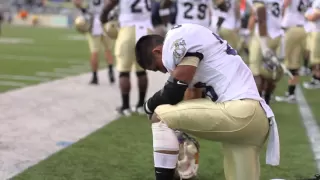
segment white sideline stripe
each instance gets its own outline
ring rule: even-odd
[[[296,91],[296,96],[299,107],[300,113],[302,118],[301,118],[306,130],[309,141],[314,155],[314,159],[315,159],[318,172],[320,172],[320,133],[319,126],[316,121],[310,108],[304,96],[300,86],[297,86]]]
[[[0,81],[0,86],[6,86],[19,87],[23,87],[27,85],[27,84],[20,82],[5,81]]]
[[[84,61],[82,60],[72,59],[66,58],[68,59],[63,58],[59,59],[60,58],[52,58],[37,56],[27,56],[13,55],[9,55],[1,54],[0,57],[0,61],[10,60],[19,61],[37,61],[44,62],[59,63],[76,64],[84,64]]]
[[[0,74],[0,79],[15,80],[31,81],[38,81],[42,82],[52,80],[49,78],[40,77],[34,76],[30,76],[14,75]]]
[[[58,73],[60,73],[61,71],[61,73],[76,74],[82,73],[86,70],[77,69],[69,68],[55,68],[54,71]]]
[[[70,76],[70,74],[66,74],[55,72],[37,72],[36,74],[37,76],[48,77],[65,77]]]
[[[102,75],[108,72],[102,69],[100,76],[100,86],[91,86],[87,84],[91,76],[91,72],[77,76],[70,77],[45,83],[14,90],[0,94],[0,162],[0,180],[8,179],[14,176],[65,147],[59,146],[56,144],[61,141],[68,142],[75,142],[114,120],[118,116],[113,112],[120,103],[118,84],[110,86],[107,77]],[[159,73],[149,72],[148,76],[156,82],[151,84],[147,91],[149,96],[161,88],[169,76]],[[135,103],[138,98],[133,94],[138,94],[137,89],[136,76],[132,75],[132,102]]]

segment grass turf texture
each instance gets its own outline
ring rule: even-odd
[[[96,180],[148,180],[154,179],[153,175],[152,140],[150,125],[146,117],[136,116],[129,118],[121,118],[100,129],[88,137],[63,150],[34,166],[12,179],[21,180]],[[6,26],[4,30],[4,37],[29,38],[34,40],[34,44],[0,44],[0,69],[0,74],[25,75],[35,75],[37,71],[47,72],[51,72],[58,67],[68,68],[72,65],[63,62],[63,60],[72,59],[79,59],[79,63],[87,63],[88,53],[87,45],[85,41],[78,41],[62,40],[69,35],[76,35],[74,31],[70,30],[37,28],[10,27]],[[292,104],[278,103],[272,105],[275,112],[279,126],[281,141],[281,166],[277,167],[265,166],[265,154],[261,155],[262,173],[262,180],[276,178],[280,178],[293,180],[299,177],[310,177],[316,172],[315,164],[304,129],[301,122],[298,107]],[[224,179],[222,164],[222,153],[219,144],[204,140],[200,140],[201,147],[199,176],[201,180]],[[316,117],[320,118],[319,109],[320,98],[316,91],[305,90],[305,95],[311,106]],[[8,55],[29,56],[32,57],[25,61],[5,59],[1,56],[1,55]],[[285,79],[280,84],[277,90],[277,95],[282,94],[286,90]],[[52,62],[40,61],[31,61],[33,57],[45,57],[53,60]],[[8,87],[0,86],[0,92],[14,88]],[[35,82],[25,82],[31,84]]]
[[[75,40],[69,39],[75,36],[81,38],[81,35],[71,29],[55,29],[45,28],[23,27],[4,26],[3,32],[0,38],[0,76],[4,74],[9,75],[36,76],[36,72],[54,72],[56,68],[72,69],[73,66],[83,66],[83,70],[78,68],[76,71],[69,72],[70,75],[77,74],[90,71],[89,64],[89,51],[87,41],[83,40]],[[0,93],[17,87],[0,85]],[[20,43],[14,43],[2,42],[1,40],[7,40],[11,38],[22,40]],[[34,81],[14,80],[15,82],[22,82],[29,85],[39,83],[39,81]],[[101,68],[105,67],[105,63],[102,55],[100,59]],[[13,81],[13,80],[0,78],[0,81]],[[23,40],[32,40],[32,42],[23,42]],[[51,80],[58,79],[52,76]]]

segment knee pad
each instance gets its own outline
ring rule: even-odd
[[[297,69],[289,69],[289,70],[293,76],[295,76],[299,75],[299,70]]]
[[[120,72],[119,75],[119,77],[130,77],[130,72]]]
[[[140,72],[136,72],[137,77],[139,77],[147,75],[146,71],[138,71]]]
[[[174,131],[167,126],[168,125],[163,122],[152,123],[153,144],[154,151],[179,151],[179,143]]]

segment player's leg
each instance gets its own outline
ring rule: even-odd
[[[100,39],[102,37],[98,36],[94,36],[88,33],[86,36],[87,36],[89,48],[90,50],[90,64],[92,72],[92,78],[90,82],[92,84],[98,84],[98,75],[97,75],[99,59],[99,52],[101,44]]]
[[[301,66],[301,61],[303,58],[303,47],[304,39],[306,38],[306,34],[304,28],[302,27],[292,27],[288,29],[287,30],[285,36],[285,65],[289,71],[290,71],[293,76],[293,78],[289,78],[288,81],[288,89],[285,95],[286,96],[277,96],[276,99],[278,101],[291,102],[291,103],[295,102],[295,92],[296,86],[299,82],[299,70]]]
[[[231,180],[256,180],[259,175],[259,162],[255,161],[259,158],[260,151],[259,147],[263,146],[267,136],[269,128],[269,124],[264,111],[261,107],[259,101],[247,100],[230,101],[225,103],[215,103],[210,100],[202,98],[192,100],[184,101],[175,105],[163,105],[158,107],[152,117],[152,125],[154,149],[155,168],[156,170],[161,166],[161,171],[171,175],[175,166],[175,161],[177,161],[177,152],[178,146],[175,138],[170,130],[175,129],[206,139],[229,144],[227,149],[230,153],[226,154],[226,161],[230,161],[230,163],[226,162],[227,176]],[[250,160],[250,163],[244,160],[246,159]],[[164,165],[163,162],[171,163]],[[231,167],[234,162],[235,166]],[[159,161],[163,164],[158,164]]]
[[[253,74],[260,96],[262,94],[263,86],[263,79],[261,75],[260,74],[260,69],[262,60],[262,56],[259,39],[254,35],[253,35],[250,42],[249,51],[250,51],[249,58],[249,67],[251,70]]]
[[[102,36],[102,42],[104,46],[104,53],[106,61],[108,65],[108,74],[110,83],[114,83],[115,80],[114,75],[113,67],[114,63],[113,54],[112,54],[113,52],[114,40],[111,39],[107,36]]]
[[[145,112],[143,107],[145,100],[146,95],[148,86],[148,77],[146,71],[141,68],[136,64],[135,65],[136,73],[138,85],[138,102],[136,103],[135,112],[140,114],[144,114],[144,112]]]
[[[312,66],[313,74],[313,80],[310,82],[306,84],[304,84],[304,87],[310,89],[316,89],[320,88],[320,52],[319,48],[320,44],[320,33],[318,32],[312,32],[311,36],[310,55],[310,62]]]
[[[135,39],[134,41],[135,33],[135,28],[136,27],[133,26],[129,27],[124,27],[120,28],[117,39],[115,45],[115,54],[117,65],[117,69],[119,73],[119,82],[120,90],[121,94],[122,104],[119,108],[117,108],[118,113],[122,115],[129,116],[131,115],[130,104],[130,95],[131,87],[130,74],[132,67],[133,63],[134,53]]]

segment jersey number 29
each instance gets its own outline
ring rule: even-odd
[[[142,8],[137,7],[138,4],[141,3],[142,0],[133,0],[135,1],[131,4],[130,8],[131,6],[131,12],[134,13],[142,13]],[[151,8],[149,4],[150,4],[149,0],[144,0],[145,2],[145,6],[147,7],[145,7],[147,11],[151,11]]]
[[[194,19],[194,17],[188,13],[190,13],[190,11],[195,7],[193,6],[197,6],[198,12],[198,13],[196,17],[201,20],[205,19],[206,17],[207,8],[208,8],[206,4],[203,4],[195,5],[189,2],[183,3],[184,7],[186,7],[186,11],[184,13],[184,18],[187,19]]]

